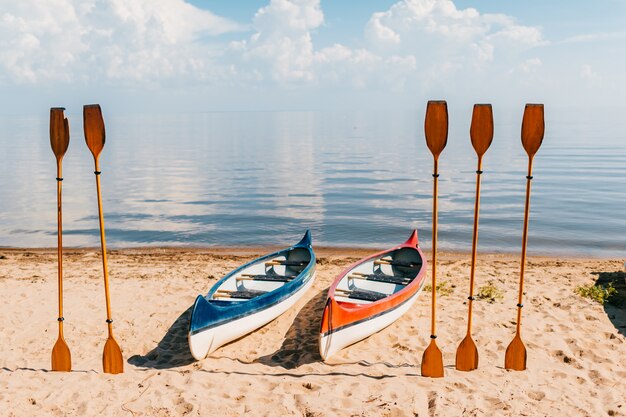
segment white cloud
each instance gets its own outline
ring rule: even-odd
[[[324,20],[324,16],[320,6],[320,0],[271,0],[269,5],[258,10],[253,20],[254,26],[258,31],[259,35],[265,37],[283,37],[287,35],[291,32],[296,35],[316,28],[323,24]]]
[[[422,35],[439,35],[447,38],[459,40],[469,39],[475,34],[483,31],[482,24],[477,26],[476,17],[480,15],[475,9],[471,8],[459,11],[451,0],[403,0],[393,5],[388,11],[373,14],[366,28],[366,33],[372,41],[386,41],[389,37],[379,36],[385,32],[379,28],[383,28],[396,34],[394,41],[402,40],[409,43],[413,41],[412,36],[421,32]]]
[[[531,73],[535,71],[543,65],[541,59],[534,57],[536,58],[531,58],[525,61],[521,66],[522,71],[525,73]]]
[[[308,81],[314,81],[315,75],[311,67],[314,60],[314,49],[311,31],[323,24],[324,17],[319,0],[271,0],[270,4],[258,10],[253,19],[253,25],[255,32],[248,41],[235,42],[231,44],[232,50],[241,54],[240,65],[252,67],[256,73],[279,82]]]
[[[578,43],[593,42],[615,40],[620,40],[626,38],[626,31],[617,31],[615,32],[608,32],[585,34],[577,35],[569,37],[555,43]]]
[[[581,66],[580,73],[581,78],[588,83],[591,84],[598,82],[600,80],[600,76],[592,69],[591,65],[587,64]]]
[[[377,86],[395,91],[424,92],[442,87],[454,89],[456,84],[467,84],[465,80],[487,78],[491,75],[506,76],[512,68],[520,66],[526,60],[520,55],[543,42],[540,28],[518,24],[512,17],[501,14],[482,14],[474,8],[458,9],[452,0],[400,0],[385,11],[373,13],[364,30],[365,50],[376,59],[370,59],[370,66],[352,66],[353,72],[344,77],[347,81],[366,80],[368,86]],[[336,73],[337,62],[334,67]]]
[[[236,23],[195,7],[181,0],[59,0],[47,1],[26,0],[17,2],[4,1],[0,18],[0,71],[10,82],[33,83],[50,81],[119,80],[131,81],[142,80],[155,80],[191,72],[207,66],[207,50],[194,42],[201,37],[239,30],[241,26]]]
[[[7,2],[0,13],[0,83],[71,83],[75,85],[154,86],[176,84],[182,90],[193,91],[199,85],[216,85],[241,91],[272,91],[277,88],[293,89],[304,86],[411,93],[429,91],[438,86],[452,89],[470,79],[475,83],[479,80],[503,79],[512,72],[535,74],[542,68],[538,59],[525,57],[525,52],[542,43],[541,31],[538,27],[520,25],[513,17],[501,14],[484,14],[473,8],[458,8],[452,0],[400,0],[387,10],[373,12],[355,48],[338,42],[321,48],[315,42],[317,31],[324,30],[325,17],[319,0],[271,0],[254,15],[250,26],[246,27],[180,0],[28,0],[11,3]],[[246,30],[239,40],[225,42],[214,35]]]
[[[385,43],[389,43],[396,44],[400,43],[401,39],[399,35],[392,29],[388,26],[384,25],[382,21],[387,13],[383,13],[379,12],[374,14],[368,23],[367,33],[371,39]]]
[[[319,0],[271,0],[268,6],[261,8],[254,17],[255,32],[249,39],[231,44],[231,51],[240,75],[246,79],[246,68],[261,78],[280,84],[289,83],[332,84],[351,85],[358,88],[382,88],[400,91],[409,86],[416,87],[434,78],[453,77],[460,72],[479,71],[499,59],[498,64],[508,69],[519,66],[522,61],[517,56],[518,52],[531,48],[541,42],[541,31],[537,28],[517,24],[513,18],[502,14],[481,14],[474,8],[458,9],[451,0],[402,0],[393,5],[389,10],[373,13],[364,30],[365,40],[363,47],[353,49],[341,44],[319,49],[315,49],[314,34],[325,23]]]
[[[479,66],[486,62],[494,61],[496,54],[507,54],[537,45],[541,40],[541,31],[535,27],[519,25],[511,17],[500,14],[481,14],[475,8],[458,9],[451,0],[403,0],[393,5],[388,11],[373,14],[366,28],[366,37],[379,52],[389,51],[417,56],[427,56],[432,59],[446,57],[447,61],[459,67],[467,65]]]

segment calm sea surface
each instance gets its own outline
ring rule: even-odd
[[[309,227],[316,245],[336,246],[386,247],[406,240],[412,228],[418,228],[423,248],[431,247],[432,160],[423,136],[423,113],[240,112],[154,115],[106,115],[107,140],[101,159],[104,210],[108,245],[114,247],[176,245],[181,246],[290,245]],[[546,137],[534,163],[529,252],[544,255],[589,254],[597,256],[626,257],[626,116],[617,112],[562,110],[546,108]],[[38,116],[0,117],[0,247],[54,247],[56,243],[56,164],[49,142],[47,110]],[[484,158],[479,243],[480,251],[518,252],[521,246],[527,159],[520,142],[521,111],[494,110],[496,117],[494,142]],[[468,137],[471,109],[450,108],[449,144],[440,158],[440,247],[451,250],[470,250],[474,204],[476,157]],[[69,113],[72,140],[64,161],[64,239],[66,246],[98,246],[99,241],[93,160],[84,142],[81,112]]]

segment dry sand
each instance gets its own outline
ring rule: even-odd
[[[390,327],[340,352],[329,365],[321,362],[317,349],[317,333],[327,287],[342,268],[372,250],[318,249],[317,283],[293,309],[259,330],[222,348],[203,361],[195,362],[188,352],[186,337],[190,307],[198,293],[205,293],[223,274],[267,249],[143,249],[111,251],[110,262],[114,332],[126,359],[124,374],[114,376],[101,373],[101,356],[106,336],[104,301],[99,252],[95,250],[67,250],[65,260],[65,336],[73,356],[73,373],[50,372],[50,351],[57,337],[56,251],[0,249],[0,416],[187,416],[289,415],[426,416],[626,416],[626,312],[623,307],[603,306],[575,295],[574,287],[602,280],[622,280],[622,260],[529,258],[522,336],[528,350],[528,370],[521,372],[503,370],[504,352],[514,334],[519,262],[517,255],[479,255],[477,270],[477,289],[490,281],[504,293],[504,299],[491,303],[481,299],[475,303],[474,337],[480,352],[479,370],[467,373],[454,370],[455,351],[466,330],[469,255],[463,254],[441,254],[439,280],[448,282],[452,292],[439,297],[438,343],[444,353],[445,379],[421,378],[418,365],[428,341],[430,293],[424,292],[410,311]]]

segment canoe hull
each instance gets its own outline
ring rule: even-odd
[[[377,253],[358,261],[347,268],[335,279],[328,292],[328,297],[322,317],[318,342],[320,355],[324,361],[344,348],[366,338],[390,325],[406,312],[416,300],[421,292],[426,280],[426,262],[418,243],[417,231],[413,231],[408,240],[399,246]]]
[[[405,302],[394,309],[388,310],[376,316],[349,326],[330,332],[320,334],[319,341],[319,349],[320,355],[324,361],[341,350],[370,336],[378,332],[392,324],[404,314],[414,303],[417,299],[423,288],[423,282],[422,285],[416,293]],[[323,315],[323,319],[327,318],[331,307],[327,304]]]
[[[192,356],[197,360],[203,359],[220,347],[245,335],[252,332],[274,320],[289,309],[299,301],[313,284],[315,279],[314,273],[307,283],[294,293],[288,298],[283,301],[251,314],[205,330],[195,334],[189,333],[188,338],[189,345]]]
[[[297,244],[287,249],[258,258],[232,271],[214,285],[206,296],[198,296],[193,306],[189,326],[188,341],[191,354],[196,360],[201,360],[225,344],[235,340],[259,328],[273,320],[293,306],[314,283],[316,259],[312,247],[310,234],[308,230],[302,240]],[[287,270],[292,266],[281,266],[290,262],[306,266],[297,272]],[[289,275],[288,279],[280,278],[285,275]]]

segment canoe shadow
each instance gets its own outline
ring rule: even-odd
[[[189,365],[195,361],[190,352],[188,341],[188,332],[191,313],[193,306],[191,306],[175,320],[157,346],[145,355],[134,355],[129,358],[127,362],[132,365],[139,367],[158,369],[167,369]]]
[[[596,285],[601,285],[606,286],[611,283],[612,283],[617,292],[614,296],[610,298],[608,302],[604,304],[604,309],[608,317],[621,335],[626,336],[626,281],[625,272],[619,271],[613,272],[592,272],[592,274],[597,275]]]
[[[324,289],[307,302],[298,313],[286,334],[282,345],[277,351],[269,355],[258,358],[255,362],[276,367],[282,367],[286,369],[293,369],[302,365],[321,361],[318,347],[319,327],[319,321],[325,305],[328,292]]]

